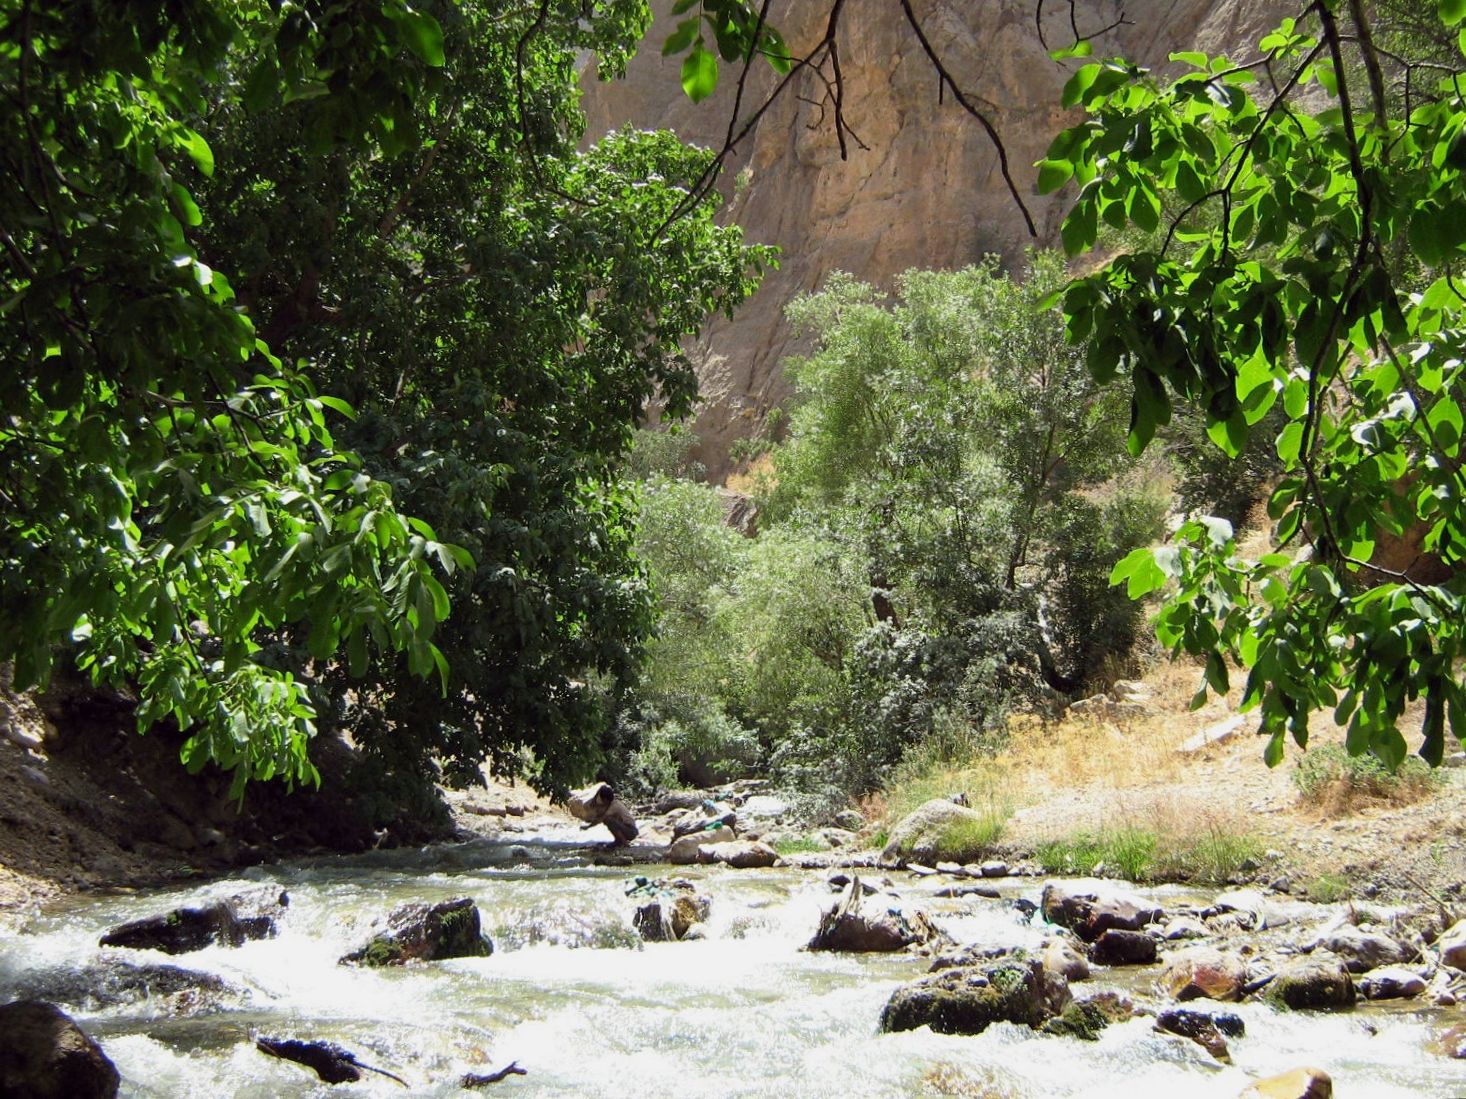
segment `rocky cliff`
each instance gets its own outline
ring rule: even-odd
[[[961,91],[989,115],[1006,144],[1012,169],[1038,232],[1032,238],[1001,177],[993,145],[976,122],[945,92],[896,0],[846,0],[836,39],[845,89],[844,110],[852,136],[843,159],[822,77],[803,71],[739,146],[721,181],[729,216],[745,226],[750,239],[780,245],[784,261],[734,320],[712,323],[694,349],[705,397],[694,428],[702,440],[697,455],[715,480],[729,472],[728,447],[758,430],[768,410],[788,398],[780,362],[801,349],[782,316],[789,298],[817,287],[831,270],[845,270],[884,287],[909,267],[957,268],[993,251],[1013,265],[1028,244],[1056,242],[1062,199],[1034,193],[1034,163],[1071,117],[1059,107],[1061,87],[1079,62],[1052,62],[1034,29],[1037,0],[916,0],[912,7]],[[1123,55],[1150,66],[1165,67],[1169,53],[1186,49],[1249,56],[1254,43],[1292,9],[1276,0],[1074,0],[1077,23],[1085,32],[1125,20],[1095,40],[1095,56]],[[591,138],[623,124],[671,128],[691,142],[721,147],[732,110],[736,67],[724,66],[719,92],[698,106],[684,99],[678,81],[679,58],[662,59],[659,47],[674,25],[670,0],[655,0],[657,21],[624,80],[604,85],[587,80],[586,102]],[[769,13],[797,57],[811,50],[825,33],[830,3],[810,0],[774,0]],[[1072,41],[1069,2],[1050,0],[1041,6],[1046,37],[1055,47]],[[759,64],[744,98],[744,118],[774,86],[771,70]]]

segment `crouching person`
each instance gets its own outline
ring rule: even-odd
[[[611,785],[603,781],[571,794],[566,805],[572,815],[585,822],[585,829],[603,823],[611,833],[617,846],[629,844],[639,833],[633,816],[627,806],[615,796]]]

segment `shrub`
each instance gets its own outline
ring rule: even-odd
[[[1312,748],[1303,754],[1292,776],[1303,799],[1332,815],[1341,815],[1367,804],[1403,805],[1418,801],[1432,793],[1444,780],[1443,776],[1416,757],[1408,757],[1393,771],[1372,754],[1350,755],[1342,745],[1330,744]]]

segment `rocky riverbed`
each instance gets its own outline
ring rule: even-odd
[[[637,843],[613,849],[559,814],[477,815],[522,830],[414,850],[279,863],[194,888],[62,898],[31,915],[0,946],[0,998],[55,1003],[101,1046],[129,1096],[403,1095],[431,1096],[612,1094],[671,1097],[780,1095],[1211,1096],[1326,1094],[1377,1097],[1466,1095],[1466,1060],[1458,1060],[1466,943],[1450,912],[1385,905],[1319,905],[1259,888],[1199,891],[1036,876],[1021,866],[880,866],[880,852],[849,850],[740,867],[717,846],[749,852],[777,834],[776,806],[751,796],[734,805],[692,803],[643,818]],[[193,909],[217,935],[177,953],[118,934],[120,925],[182,926]],[[366,1066],[357,1079],[328,1085],[308,1063],[264,1051],[320,1042]],[[697,845],[690,863],[666,863],[673,832],[702,819],[701,840],[732,826],[733,839]],[[854,918],[895,933],[808,949],[832,921]],[[460,946],[439,953],[419,922],[435,905]],[[407,956],[371,944],[415,944]]]

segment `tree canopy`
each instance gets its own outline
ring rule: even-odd
[[[68,650],[100,682],[137,685],[141,727],[167,717],[190,732],[185,761],[235,767],[236,778],[313,778],[306,745],[322,715],[420,763],[436,755],[465,778],[486,758],[559,789],[595,761],[597,688],[626,669],[648,628],[648,599],[611,472],[649,395],[684,409],[696,384],[677,341],[747,293],[762,255],[711,223],[711,203],[682,201],[708,158],[665,135],[618,134],[583,152],[575,73],[583,50],[614,73],[648,26],[645,3],[617,0],[585,18],[580,3],[228,2],[6,2],[0,7],[5,177],[0,196],[5,285],[0,334],[12,366],[1,383],[0,659],[14,659],[19,684],[45,680],[54,652]]]

